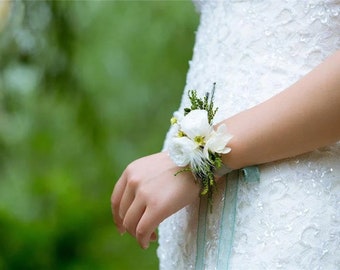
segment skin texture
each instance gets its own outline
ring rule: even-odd
[[[154,232],[162,220],[194,201],[198,197],[200,188],[195,182],[191,172],[184,172],[175,176],[175,174],[180,168],[175,165],[166,152],[162,152],[139,159],[131,163],[122,174],[115,187],[111,198],[114,221],[120,233],[124,233],[126,231],[136,238],[142,248],[147,248],[150,241],[156,240],[156,236]]]
[[[228,144],[233,151],[223,156],[223,162],[232,169],[238,169],[246,166],[265,163],[298,155],[333,143],[340,140],[340,50],[325,60],[325,61],[296,83],[270,99],[252,108],[223,121],[234,138]],[[199,188],[190,172],[181,173],[176,176],[173,176],[180,168],[173,164],[166,151],[141,158],[128,165],[117,182],[111,197],[112,212],[115,223],[120,233],[127,232],[134,236],[142,248],[148,248],[150,241],[156,241],[155,230],[163,220],[187,205],[195,202],[199,195]]]
[[[231,154],[223,156],[223,162],[231,168],[238,169],[249,165],[260,164],[295,156],[333,143],[340,139],[340,51],[338,51],[300,80],[282,92],[268,100],[252,108],[223,121],[227,126],[230,133],[234,135],[232,140],[229,144],[232,150]]]

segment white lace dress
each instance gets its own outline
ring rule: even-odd
[[[213,213],[207,213],[203,203],[198,201],[165,220],[159,227],[159,244],[158,253],[161,270],[213,269],[253,270],[276,269],[324,269],[331,270],[340,269],[340,143],[297,157],[260,166],[261,177],[259,182],[248,183],[238,179],[237,172],[230,174],[224,182],[220,184],[214,198]],[[196,2],[201,16],[201,20],[196,36],[196,42],[179,113],[188,105],[187,90],[196,89],[200,95],[212,89],[212,85],[216,81],[215,105],[220,108],[215,120],[219,121],[264,101],[292,84],[320,63],[329,55],[340,49],[340,0],[316,1],[288,0],[210,1]]]

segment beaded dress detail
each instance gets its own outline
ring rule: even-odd
[[[232,172],[225,181],[221,181],[213,199],[213,211],[205,216],[204,250],[198,250],[199,201],[181,210],[165,220],[159,227],[159,241],[158,256],[160,260],[160,269],[166,270],[209,269],[255,270],[274,269],[317,269],[340,270],[340,142],[330,146],[293,158],[266,164],[260,166],[261,177],[259,182],[251,183],[240,181],[237,188],[236,214],[234,224],[234,233],[229,258],[225,257],[220,247],[226,245],[224,226],[225,204],[229,195],[227,186],[239,176]],[[195,88],[200,96],[212,89],[212,85],[216,81],[215,104],[219,109],[215,118],[217,122],[266,100],[291,85],[340,48],[340,1],[334,0],[325,1],[277,0],[248,0],[210,1],[195,1],[201,17],[200,24],[196,36],[193,58],[190,64],[186,85],[179,111],[191,104],[187,97],[188,90]],[[197,259],[204,258],[201,266],[197,268]],[[168,139],[163,147],[167,147]]]

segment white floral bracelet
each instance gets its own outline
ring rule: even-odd
[[[191,171],[195,177],[196,181],[200,183],[201,187],[201,195],[208,195],[208,199],[211,201],[215,183],[215,177],[221,176],[232,171],[222,163],[222,154],[227,154],[232,150],[227,145],[233,135],[227,133],[227,128],[225,124],[220,124],[215,131],[213,120],[218,108],[214,108],[213,99],[214,99],[215,83],[211,94],[207,93],[203,99],[197,97],[197,92],[194,90],[189,91],[189,97],[191,104],[191,108],[184,108],[184,117],[172,117],[171,122],[175,129],[168,148],[169,155],[176,165],[184,168],[176,174],[186,171]]]

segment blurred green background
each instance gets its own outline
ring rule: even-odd
[[[138,157],[159,151],[169,124],[170,117],[179,104],[192,51],[198,20],[198,16],[191,1],[16,1],[9,7],[10,15],[5,25],[7,0],[0,2],[0,216],[0,269],[158,269],[155,243],[146,251],[139,248],[134,239],[128,235],[120,236],[113,225],[110,206],[110,195],[115,182],[127,164]]]

